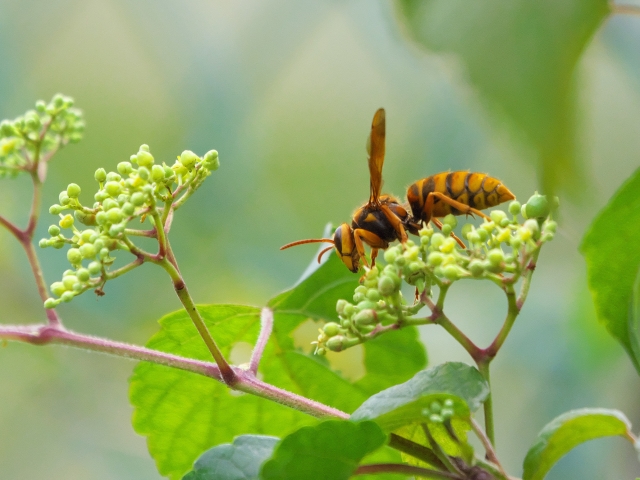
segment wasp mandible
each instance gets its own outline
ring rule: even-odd
[[[280,250],[307,243],[331,243],[334,247],[328,247],[320,252],[318,260],[331,248],[335,248],[337,254],[348,269],[355,273],[359,270],[361,260],[368,265],[365,255],[364,244],[371,246],[371,262],[373,267],[379,249],[386,249],[393,240],[399,240],[404,243],[407,239],[406,229],[409,228],[412,233],[417,233],[417,228],[410,224],[411,217],[398,198],[387,194],[381,195],[382,181],[382,171],[385,153],[385,138],[386,130],[384,109],[380,108],[376,112],[373,118],[370,135],[367,143],[368,161],[370,176],[370,196],[368,202],[356,210],[353,215],[351,225],[343,223],[336,229],[333,238],[309,239],[293,242],[283,246]]]

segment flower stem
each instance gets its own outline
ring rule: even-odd
[[[234,386],[237,380],[236,374],[227,361],[210,333],[192,298],[189,293],[186,285],[176,267],[166,258],[158,262],[169,274],[174,285],[174,289],[185,309],[213,357],[220,370],[223,379],[227,385]]]
[[[495,439],[494,422],[492,397],[489,366],[491,359],[489,358],[484,361],[477,361],[477,364],[479,371],[485,380],[489,385],[489,394],[483,405],[484,409],[485,429],[486,435],[490,443],[495,447]]]

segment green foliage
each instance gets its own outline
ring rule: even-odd
[[[434,402],[440,403],[449,398],[456,397],[465,403],[454,402],[453,414],[458,417],[469,418],[469,413],[477,410],[486,399],[489,394],[489,387],[487,383],[476,369],[465,364],[457,362],[449,362],[422,371],[406,382],[389,388],[370,397],[352,414],[352,420],[374,420],[386,431],[392,431],[409,424],[428,421],[431,414],[430,408]]]
[[[575,67],[586,45],[609,11],[608,0],[544,0],[535,2],[503,0],[489,0],[471,3],[465,0],[396,0],[397,12],[411,38],[430,51],[455,53],[464,66],[469,80],[486,102],[520,129],[537,151],[539,162],[538,166],[545,191],[552,192],[559,187],[578,186],[581,179],[580,166],[575,157],[574,136],[576,108],[575,95]],[[568,186],[559,182],[574,182]]]
[[[587,264],[588,282],[594,301],[598,317],[613,337],[620,342],[630,357],[635,368],[640,373],[639,311],[636,307],[639,298],[640,250],[629,246],[636,245],[640,236],[640,168],[620,188],[594,220],[583,240],[580,249],[584,256]]]
[[[275,437],[256,435],[242,435],[235,438],[232,444],[219,445],[205,452],[196,462],[193,470],[183,477],[183,480],[258,480],[260,469],[264,461],[270,458],[279,439]]]
[[[542,480],[555,463],[573,448],[589,440],[609,436],[621,436],[627,438],[632,436],[630,431],[631,425],[625,416],[617,410],[597,409],[581,409],[564,413],[545,426],[538,436],[537,440],[529,450],[524,461],[523,480]]]
[[[149,449],[163,475],[178,479],[189,468],[200,453],[212,446],[231,441],[235,436],[248,433],[283,436],[300,427],[313,422],[312,418],[296,411],[251,395],[235,395],[219,382],[195,374],[148,363],[141,363],[136,368],[131,380],[130,397],[135,408],[133,424],[137,432],[148,437]],[[332,253],[326,262],[300,284],[269,302],[274,311],[275,322],[273,334],[260,363],[263,380],[276,386],[346,411],[352,411],[370,395],[399,381],[405,381],[426,364],[424,350],[413,328],[365,346],[365,366],[368,372],[358,381],[352,384],[330,369],[326,362],[297,350],[291,338],[292,331],[309,318],[330,320],[337,299],[354,288],[357,279]],[[258,308],[227,305],[213,305],[197,307],[216,342],[226,357],[237,342],[256,343],[259,327],[259,312]],[[208,360],[210,356],[185,310],[166,316],[160,320],[161,330],[148,342],[147,347],[195,359]],[[392,376],[383,374],[393,370]]]
[[[294,480],[298,479],[337,480],[348,479],[357,467],[360,460],[367,454],[375,450],[384,444],[386,436],[374,422],[355,423],[343,421],[329,420],[312,427],[304,427],[285,438],[277,445],[272,458],[263,465],[260,477],[265,480]]]

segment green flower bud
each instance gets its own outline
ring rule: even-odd
[[[154,163],[154,157],[147,151],[141,150],[143,151],[139,151],[136,157],[137,162],[140,167],[144,167],[147,168],[151,167]]]
[[[75,275],[69,275],[64,277],[63,278],[62,282],[66,289],[67,290],[72,290],[74,285],[79,281]]]
[[[135,208],[133,204],[128,202],[127,202],[122,205],[122,210],[123,214],[127,216],[131,216],[134,214]]]
[[[65,228],[71,228],[74,223],[74,218],[72,215],[68,214],[61,218],[59,222],[60,227]]]
[[[377,307],[376,303],[368,300],[361,300],[356,306],[358,311],[361,311],[367,309],[374,309]]]
[[[90,277],[90,273],[88,269],[84,268],[81,268],[77,270],[76,274],[79,281],[84,283],[85,282],[89,281]]]
[[[105,212],[109,211],[111,209],[117,208],[120,206],[119,205],[116,200],[115,200],[111,198],[108,198],[104,200],[102,205]]]
[[[67,195],[71,198],[77,198],[81,192],[81,188],[76,184],[72,183],[68,185],[67,190]]]
[[[552,220],[548,220],[544,223],[543,227],[545,232],[556,233],[557,229],[557,222],[556,222]]]
[[[195,153],[189,150],[184,150],[180,156],[180,162],[186,169],[190,170],[194,167],[199,158]]]
[[[144,180],[148,180],[150,175],[150,174],[149,170],[145,167],[141,167],[143,166],[139,167],[137,172],[139,177],[140,178]]]
[[[145,201],[145,195],[141,192],[136,192],[131,195],[131,202],[134,206],[138,206],[138,207],[143,205]]]
[[[407,259],[403,256],[399,256],[395,259],[394,264],[397,266],[402,267],[407,264]]]
[[[165,172],[163,167],[159,165],[153,165],[151,171],[151,180],[157,183],[164,181],[165,177]]]
[[[455,228],[457,225],[457,220],[455,216],[451,214],[449,214],[444,217],[442,221],[443,225],[448,225],[452,228]]]
[[[107,222],[113,224],[115,224],[121,222],[124,216],[121,209],[119,208],[112,208],[107,211]]]
[[[404,257],[409,261],[414,261],[418,259],[420,253],[420,249],[416,246],[412,246],[407,249],[403,254]]]
[[[378,289],[381,294],[385,296],[392,295],[396,290],[396,284],[393,278],[388,275],[381,275],[378,281]]]
[[[346,300],[342,299],[341,299],[337,301],[336,307],[336,311],[339,315],[343,315],[345,306],[349,303]]]
[[[447,265],[442,268],[442,274],[448,279],[453,281],[459,279],[460,277],[460,273],[461,273],[459,269],[456,265]]]
[[[104,189],[111,197],[115,197],[119,195],[122,189],[122,188],[119,182],[113,181],[109,181],[105,184]]]
[[[106,212],[102,211],[99,211],[96,215],[96,223],[99,225],[104,225],[107,221],[107,217]]]
[[[432,252],[428,255],[427,260],[428,265],[432,266],[432,267],[436,266],[441,265],[444,259],[444,255],[439,252],[436,251]]]
[[[429,417],[429,422],[432,423],[440,424],[443,423],[443,418],[438,414],[431,414]]]
[[[366,298],[371,301],[376,302],[381,298],[380,292],[374,288],[370,288],[367,292],[366,294]],[[375,283],[377,286],[377,281]]]
[[[58,303],[55,299],[51,298],[47,298],[44,303],[44,308],[49,309],[55,308],[56,307]]]
[[[52,243],[49,244],[52,246],[56,249],[60,249],[64,247],[65,243],[64,242],[60,240],[61,241],[56,241]]]
[[[165,164],[163,164],[163,168],[165,176],[165,180],[168,180],[174,177],[175,177],[175,175],[174,171],[170,167]]]
[[[442,244],[444,242],[445,238],[441,233],[434,233],[431,238],[431,244],[434,249],[438,249]]]
[[[448,237],[451,233],[452,231],[452,227],[449,225],[443,225],[441,231],[443,235]]]
[[[490,214],[491,220],[497,224],[499,224],[506,218],[506,214],[504,211],[500,210],[493,210]]]
[[[66,290],[66,288],[62,282],[54,282],[50,287],[52,293],[57,296],[60,297]]]
[[[127,224],[123,223],[119,223],[117,224],[113,224],[109,229],[109,234],[111,237],[115,237],[122,233],[125,229]]]
[[[49,240],[44,238],[39,240],[38,244],[40,248],[45,248],[49,246]]]
[[[423,266],[424,265],[420,262],[411,262],[407,267],[408,270],[410,274],[414,274],[422,270]]]
[[[498,248],[490,250],[487,254],[487,259],[492,266],[497,266],[504,262],[505,258],[504,253],[501,249]]]
[[[347,343],[347,338],[341,335],[337,335],[327,339],[326,346],[329,350],[338,352],[343,350],[347,346],[348,342]]]
[[[139,147],[139,151],[149,152],[150,150],[149,146],[147,144],[143,144]]]
[[[351,304],[348,303],[344,308],[344,312],[343,312],[345,317],[351,317],[355,312],[355,306]]]
[[[100,168],[95,171],[94,176],[95,180],[101,183],[105,181],[107,176],[106,172],[104,168]]]
[[[523,227],[524,228],[530,231],[532,235],[536,236],[539,232],[539,226],[537,221],[533,219],[529,219],[524,222]]]
[[[123,176],[126,176],[130,174],[133,170],[133,168],[131,162],[125,161],[118,163],[117,167],[117,171]]]
[[[59,195],[59,203],[64,206],[68,205],[71,201],[71,200],[66,191],[62,191]]]
[[[220,164],[218,152],[215,150],[211,150],[205,154],[203,158],[204,163],[206,168],[211,171],[214,171],[218,169]]]
[[[87,268],[89,272],[93,275],[96,275],[102,272],[102,263],[98,261],[94,261],[90,263],[89,264]]]
[[[450,408],[443,408],[440,414],[443,417],[443,421],[446,421],[450,419],[454,416],[454,410]]]
[[[390,248],[384,252],[384,256],[385,262],[390,263],[394,263],[398,255],[398,253],[397,249],[392,247],[393,248]]]
[[[467,268],[471,275],[475,277],[479,277],[482,276],[485,271],[485,267],[483,262],[479,260],[475,259],[468,264]]]
[[[479,237],[480,242],[484,242],[483,243],[487,241],[489,237],[489,233],[490,232],[485,229],[481,228],[482,229],[476,230],[476,231]],[[495,224],[493,224],[491,228],[491,231],[495,228]]]
[[[50,225],[48,229],[48,233],[53,237],[58,236],[60,233],[60,228],[56,225]]]
[[[63,302],[67,302],[67,303],[71,301],[75,295],[75,293],[71,291],[67,291],[63,293],[60,298]]]
[[[515,200],[510,203],[508,208],[510,213],[515,217],[516,216],[520,213],[521,209],[521,204],[517,201]]]
[[[90,226],[96,225],[96,216],[93,214],[88,214],[81,210],[75,210],[74,213],[74,217],[81,223],[85,225]]]
[[[323,328],[323,331],[328,338],[332,337],[340,333],[341,329],[340,325],[334,322],[330,322],[326,324],[325,324]]]
[[[40,117],[35,111],[31,110],[26,112],[24,117],[25,121],[25,125],[28,130],[34,131],[38,130],[41,126]]]
[[[79,249],[77,248],[70,248],[67,253],[67,257],[68,261],[72,264],[78,264],[80,263],[82,259],[82,255]]]
[[[366,298],[364,293],[356,291],[353,296],[353,301],[356,303],[362,302]]]
[[[539,218],[544,218],[548,216],[551,210],[551,207],[545,195],[540,195],[536,192],[528,201],[522,208],[522,212],[524,217],[528,219]]]
[[[378,322],[377,313],[374,309],[367,309],[359,312],[354,318],[354,322],[357,326],[370,325],[374,324]]]
[[[96,247],[93,244],[89,243],[85,243],[79,247],[79,250],[83,258],[87,259],[91,259],[95,257],[97,253]]]

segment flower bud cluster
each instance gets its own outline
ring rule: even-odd
[[[40,100],[36,102],[35,109],[29,111],[13,120],[3,120],[0,124],[0,177],[7,176],[15,176],[22,171],[35,170],[38,162],[48,160],[48,154],[69,143],[78,142],[82,137],[85,126],[81,110],[72,108],[73,99],[57,93],[49,103]]]
[[[68,302],[76,295],[90,289],[102,286],[109,277],[108,269],[115,260],[111,255],[116,250],[130,251],[133,246],[127,234],[146,234],[138,230],[127,231],[127,225],[138,217],[141,223],[149,219],[153,228],[145,233],[157,238],[157,224],[165,222],[169,211],[175,210],[219,165],[218,153],[214,149],[201,157],[190,151],[184,151],[173,165],[157,164],[147,145],[142,145],[137,153],[117,166],[117,171],[107,172],[102,168],[96,170],[94,177],[100,186],[90,207],[80,201],[81,187],[73,183],[59,194],[59,203],[50,207],[49,212],[60,217],[58,224],[50,225],[48,232],[50,237],[41,239],[38,246],[60,248],[67,244],[71,246],[66,255],[72,269],[65,272],[62,281],[51,284],[51,291],[57,298],[49,298],[45,303],[46,308],[53,308],[61,302]]]
[[[428,419],[429,423],[445,423],[451,420],[454,415],[454,399],[448,398],[441,402],[436,400],[431,403],[430,406],[422,410],[422,415]]]
[[[322,329],[316,343],[316,352],[322,354],[327,350],[339,351],[367,340],[390,324],[401,325],[424,305],[425,295],[430,298],[432,285],[443,287],[462,279],[488,279],[496,283],[515,282],[525,271],[528,259],[545,243],[553,239],[558,224],[548,216],[553,208],[545,197],[536,193],[524,206],[515,200],[508,205],[508,212],[494,209],[490,214],[490,218],[478,226],[467,224],[460,229],[467,248],[462,248],[451,234],[457,225],[457,218],[451,214],[444,218],[442,232],[436,231],[429,224],[419,231],[419,242],[410,241],[389,247],[384,253],[385,267],[378,264],[370,269],[365,268],[364,283],[356,288],[352,302],[342,299],[337,302],[338,323],[330,323],[328,328]],[[408,306],[400,290],[403,282],[415,287],[417,303]]]

